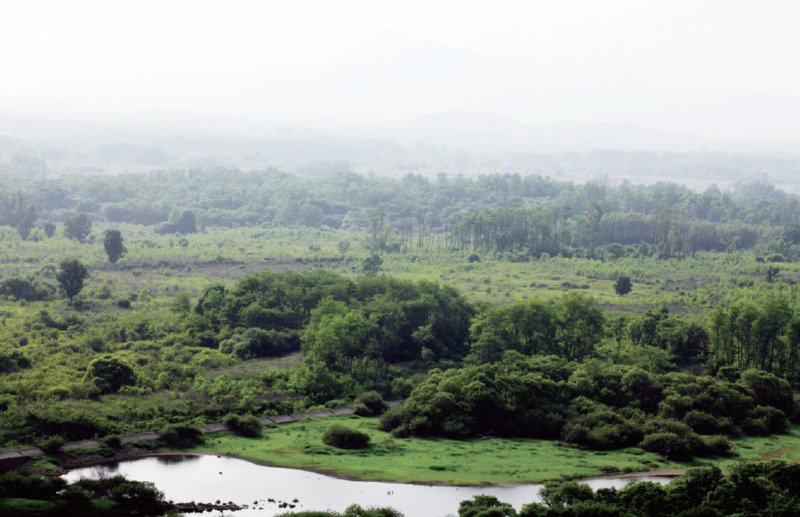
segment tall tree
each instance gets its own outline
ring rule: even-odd
[[[36,209],[33,205],[28,205],[24,210],[19,219],[16,228],[19,235],[23,240],[27,240],[33,227],[34,227],[37,216]]]
[[[51,223],[52,222],[47,222],[42,227],[44,232],[47,237],[48,238],[52,238],[55,234],[56,228],[55,224]]]
[[[73,213],[64,220],[64,233],[66,237],[80,242],[84,242],[87,236],[91,233],[92,223],[88,215],[81,213]]]
[[[617,279],[615,285],[615,291],[618,295],[623,296],[631,292],[632,288],[632,282],[629,276],[621,275]]]
[[[56,274],[56,278],[60,286],[70,301],[82,290],[85,280],[88,275],[88,268],[77,259],[65,259],[60,262],[58,270]]]
[[[116,229],[109,229],[105,231],[104,242],[104,248],[110,262],[115,264],[127,251],[123,243],[123,239],[120,230]]]

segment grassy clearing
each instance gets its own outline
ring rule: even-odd
[[[287,370],[295,368],[302,364],[304,356],[302,352],[298,352],[284,356],[275,358],[267,358],[248,360],[237,364],[216,368],[208,371],[205,375],[211,378],[217,377],[221,375],[226,375],[230,378],[235,379],[244,379],[256,377],[263,372],[274,369]]]
[[[50,501],[30,499],[20,498],[0,498],[0,512],[7,512],[11,513],[28,512],[34,513],[51,511],[55,509],[55,503]]]
[[[422,482],[465,485],[491,483],[531,483],[560,478],[567,479],[601,475],[611,467],[621,472],[631,472],[682,469],[692,466],[715,464],[723,469],[739,460],[756,461],[778,458],[800,462],[800,427],[796,427],[787,435],[759,438],[751,437],[734,440],[734,455],[729,458],[700,459],[684,463],[668,462],[656,455],[634,448],[611,451],[588,451],[557,445],[555,441],[524,439],[501,439],[497,438],[463,441],[440,439],[396,439],[377,429],[377,419],[361,418],[350,416],[303,421],[265,430],[261,439],[249,439],[221,433],[211,436],[198,452],[224,454],[273,465],[313,470],[356,479],[404,482]],[[336,423],[356,428],[369,434],[373,445],[370,449],[359,451],[343,451],[324,445],[321,438],[326,429]]]

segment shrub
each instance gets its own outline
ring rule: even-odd
[[[769,434],[768,428],[766,424],[763,420],[755,419],[749,419],[745,419],[741,426],[742,430],[747,434],[753,436],[765,436]]]
[[[691,410],[685,416],[685,422],[696,432],[700,434],[733,434],[734,428],[730,419],[724,417],[717,418],[705,412],[697,410]]]
[[[107,499],[115,502],[122,508],[126,509],[125,514],[136,513],[154,515],[159,515],[163,513],[167,506],[164,502],[163,495],[152,483],[129,480],[120,475],[107,478],[95,479],[81,479],[72,485],[86,491],[92,499]]]
[[[360,449],[368,447],[370,443],[370,438],[367,434],[360,431],[337,424],[330,427],[323,435],[323,442],[330,446],[345,449]]]
[[[724,436],[709,436],[704,441],[704,449],[703,454],[711,456],[729,456],[731,449],[731,445],[728,439]]]
[[[468,259],[467,259],[469,263],[475,263],[480,261],[481,259],[479,255],[475,253],[471,253],[468,257]]]
[[[69,441],[88,439],[100,435],[108,434],[108,422],[99,419],[97,415],[84,408],[79,410],[50,408],[32,411],[25,416],[25,426],[20,429],[21,433],[29,434],[40,437],[60,436]]]
[[[230,414],[225,419],[226,426],[233,432],[238,435],[246,437],[257,437],[261,435],[261,424],[256,417],[249,415],[241,416],[234,414]]]
[[[773,407],[760,405],[754,408],[750,415],[750,420],[762,423],[767,434],[773,434],[784,433],[788,428],[788,420],[783,412]],[[757,424],[758,429],[763,426]]]
[[[540,495],[545,504],[553,508],[558,507],[569,506],[575,503],[583,501],[590,501],[594,499],[594,494],[591,488],[587,485],[569,481],[567,482],[547,482],[541,490]]]
[[[630,277],[622,275],[619,275],[615,283],[615,291],[617,295],[624,296],[632,291],[632,283]]]
[[[174,424],[162,429],[160,439],[167,446],[179,448],[184,448],[202,444],[204,440],[202,432],[196,427],[185,424]]]
[[[791,414],[794,408],[793,394],[790,384],[785,380],[765,371],[757,370],[747,370],[741,376],[741,382],[750,388],[754,396],[757,405],[762,405],[771,406],[781,410],[786,414]]]
[[[369,391],[363,393],[356,398],[355,403],[355,413],[360,416],[371,417],[378,416],[384,413],[388,407],[379,393],[375,391]]]
[[[12,497],[19,498],[42,499],[52,499],[59,492],[66,487],[66,482],[63,478],[56,476],[44,476],[37,474],[26,473],[19,470],[14,470],[0,474],[0,498]]]
[[[103,439],[103,442],[109,447],[113,449],[118,449],[122,447],[121,439],[119,435],[109,435]]]
[[[640,482],[630,484],[618,492],[618,499],[621,505],[629,511],[625,514],[646,516],[655,515],[673,515],[670,511],[668,498],[664,487],[656,483],[650,482]]]
[[[85,376],[85,379],[95,384],[101,393],[116,393],[121,387],[135,385],[135,376],[132,368],[125,363],[110,355],[107,355],[96,359],[90,363]]]
[[[389,409],[381,415],[379,422],[379,429],[386,432],[389,432],[402,426],[404,421],[404,412],[402,407],[394,407]]]
[[[51,455],[60,452],[62,447],[67,443],[62,437],[58,436],[54,436],[46,439],[39,444],[39,448],[47,454]]]
[[[566,441],[596,449],[605,450],[628,446],[636,443],[641,438],[641,434],[634,425],[618,413],[608,409],[601,408],[584,415],[580,415],[568,421],[563,430],[562,437]]]
[[[516,512],[510,504],[499,501],[496,497],[485,495],[478,495],[469,500],[465,500],[460,502],[458,513],[459,517],[509,517],[516,516]]]
[[[741,374],[741,370],[737,367],[733,366],[723,366],[718,369],[717,376],[720,378],[725,380],[729,382],[736,382],[739,378]]]
[[[690,459],[697,451],[693,449],[689,441],[685,438],[673,433],[666,432],[645,435],[639,446],[646,451],[658,454],[669,460],[676,460],[678,461]]]
[[[18,300],[34,301],[41,300],[47,297],[52,291],[49,287],[39,284],[35,279],[31,278],[11,277],[0,282],[0,295],[12,297]]]
[[[300,347],[300,342],[297,333],[272,330],[266,330],[259,328],[251,328],[240,334],[236,334],[231,338],[221,342],[219,347],[221,352],[235,355],[244,360],[255,358],[280,356],[297,351]]]

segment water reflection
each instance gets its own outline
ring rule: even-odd
[[[276,515],[290,511],[278,507],[280,502],[292,502],[297,499],[295,510],[343,510],[353,502],[365,506],[390,506],[402,511],[407,517],[439,517],[457,514],[459,502],[480,494],[493,495],[519,509],[522,505],[539,500],[540,484],[509,486],[475,487],[461,487],[354,481],[341,479],[301,470],[262,466],[239,459],[213,456],[161,455],[108,465],[74,470],[64,476],[70,481],[83,477],[94,477],[121,474],[132,479],[152,482],[165,493],[167,499],[179,502],[213,502],[218,500],[250,505],[249,509],[238,512],[234,515]],[[594,489],[614,487],[621,488],[630,482],[631,478],[596,478],[585,482]],[[670,478],[650,475],[642,480],[666,483]]]

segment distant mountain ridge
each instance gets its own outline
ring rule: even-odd
[[[521,149],[582,150],[602,148],[680,150],[729,147],[736,147],[735,143],[712,139],[699,136],[652,129],[625,122],[599,122],[595,123],[557,122],[542,124],[527,124],[509,117],[490,112],[456,110],[428,114],[423,116],[396,122],[388,126],[387,132],[410,138],[426,138],[455,145],[468,143],[472,140],[482,142],[488,146],[500,145],[504,147]]]

